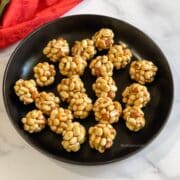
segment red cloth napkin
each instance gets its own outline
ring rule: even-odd
[[[11,1],[3,16],[2,22],[1,20],[0,23],[0,48],[3,48],[25,37],[25,36],[44,23],[54,19],[62,15],[70,9],[82,1],[83,0],[11,0]]]

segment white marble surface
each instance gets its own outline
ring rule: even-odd
[[[84,0],[84,2],[66,14],[67,15],[78,14],[100,14],[112,16],[126,21],[134,25],[142,30],[154,39],[154,40],[161,48],[169,61],[173,73],[175,86],[175,95],[173,109],[168,122],[166,126],[157,138],[146,148],[144,150],[128,159],[118,162],[102,166],[96,166],[92,167],[71,165],[64,163],[58,162],[47,157],[38,152],[27,144],[18,134],[12,126],[8,118],[3,105],[2,92],[0,94],[0,118],[1,116],[0,125],[0,180],[36,180],[40,179],[47,180],[54,179],[52,180],[67,179],[65,180],[75,179],[84,180],[93,179],[97,180],[102,179],[120,179],[124,180],[135,179],[140,180],[144,179],[149,180],[180,180],[180,139],[179,141],[180,133],[180,110],[180,98],[178,95],[178,91],[180,91],[180,59],[179,61],[180,53],[180,20],[180,0],[175,0],[171,1],[167,0],[111,0]],[[2,83],[4,69],[12,52],[17,45],[16,44],[0,52],[0,82]]]

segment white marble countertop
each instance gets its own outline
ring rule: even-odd
[[[134,25],[142,30],[155,40],[155,42],[160,46],[167,58],[171,67],[174,76],[175,92],[174,105],[168,123],[157,138],[147,147],[144,150],[128,159],[118,162],[102,166],[79,166],[58,162],[47,157],[37,151],[30,146],[20,137],[11,124],[5,111],[2,98],[2,91],[0,94],[0,150],[0,180],[40,180],[38,179],[48,180],[52,179],[55,180],[64,179],[68,180],[73,179],[84,180],[93,179],[97,180],[102,179],[120,179],[124,180],[135,179],[139,180],[143,179],[150,180],[180,180],[180,143],[179,139],[180,135],[180,110],[180,96],[178,96],[178,91],[180,91],[180,44],[179,46],[180,38],[180,4],[179,0],[170,1],[168,0],[112,0],[84,0],[84,2],[79,5],[65,15],[80,14],[101,14],[110,16],[124,20]],[[17,45],[16,44],[6,49],[0,51],[0,81],[2,86],[3,75],[5,67],[12,52]]]

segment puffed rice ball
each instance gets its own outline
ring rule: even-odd
[[[122,94],[123,99],[121,100],[128,105],[133,106],[145,107],[146,105],[150,100],[150,94],[147,89],[148,88],[144,86],[137,83],[135,83],[131,84],[132,85],[126,87]]]
[[[86,132],[85,128],[81,124],[77,122],[72,122],[74,123],[68,123],[68,125],[65,131],[63,131],[63,139],[61,143],[63,147],[66,151],[71,152],[71,151],[76,152],[80,150],[80,145],[85,142],[85,138]]]
[[[154,65],[153,62],[146,60],[137,60],[139,61],[134,61],[131,63],[129,72],[131,79],[136,81],[141,84],[149,83],[155,80],[154,79],[154,78],[158,69],[157,66]]]
[[[43,129],[45,128],[46,123],[46,119],[43,114],[42,111],[38,110],[34,109],[36,110],[33,110],[27,113],[21,120],[23,124],[24,128],[24,130],[29,132],[30,133],[35,133],[39,132]]]
[[[111,47],[114,42],[114,34],[112,30],[107,28],[103,28],[101,29],[97,32],[96,32],[92,38],[94,42],[96,48],[101,51],[101,50],[108,49]]]
[[[33,68],[34,74],[35,80],[36,78],[36,83],[40,86],[47,86],[53,83],[55,79],[55,75],[56,73],[54,65],[51,65],[47,62],[42,62],[44,63],[39,63]]]
[[[122,45],[114,45],[110,48],[108,52],[108,56],[109,60],[113,63],[114,67],[117,69],[125,68],[127,64],[129,64],[131,60],[132,56],[132,54],[130,50],[130,48],[129,50],[125,44],[120,44]]]
[[[98,121],[102,123],[110,123],[110,124],[118,122],[120,117],[122,113],[122,108],[120,103],[116,101],[112,101],[112,99],[108,97],[101,97],[97,99],[94,104],[93,109],[95,116],[96,121]]]
[[[59,69],[61,74],[65,76],[80,75],[82,75],[83,74],[85,69],[87,65],[87,64],[86,60],[85,60],[79,56],[73,56],[75,57],[67,56],[63,58],[62,58],[59,64]]]
[[[113,144],[113,140],[115,139],[116,135],[116,131],[113,127],[113,126],[109,124],[99,123],[94,126],[89,128],[89,141],[90,147],[97,150],[101,153],[103,153],[106,149],[110,148]]]
[[[26,105],[34,102],[35,99],[38,95],[39,94],[37,88],[36,89],[36,84],[34,80],[30,79],[32,80],[26,80],[20,79],[17,81],[16,82],[14,86],[14,90],[17,96],[19,97],[20,101],[21,101]]]
[[[92,109],[92,101],[85,93],[81,93],[79,92],[75,94],[74,95],[70,101],[68,108],[72,111],[74,117],[77,118],[83,119],[87,117]]]
[[[41,110],[44,114],[49,115],[50,115],[51,111],[59,107],[60,100],[59,98],[55,96],[55,94],[51,92],[46,92],[44,91],[39,93],[39,97],[35,99],[35,104],[37,108]]]
[[[104,56],[98,56],[94,59],[91,62],[89,66],[89,67],[91,70],[92,75],[99,77],[100,76],[112,76],[113,72],[113,64],[109,61],[107,56],[103,55]]]
[[[93,40],[89,39],[84,39],[81,41],[75,41],[75,43],[73,47],[72,48],[72,55],[74,56],[78,55],[82,57],[83,59],[88,60],[92,58],[93,58],[97,51],[96,51]]]
[[[112,100],[115,97],[117,89],[117,87],[115,83],[115,82],[112,77],[106,76],[104,77],[98,77],[95,82],[92,86],[93,90],[94,90],[97,97],[101,97],[106,96],[111,98]]]
[[[126,125],[129,130],[137,132],[138,131],[142,129],[145,125],[144,113],[143,112],[140,108],[141,107],[136,106],[132,106],[132,107],[129,106],[127,107],[123,110],[123,117],[126,123]]]
[[[59,39],[54,39],[48,42],[47,46],[43,49],[43,54],[47,56],[52,62],[56,62],[60,61],[61,58],[66,56],[68,55],[70,50],[69,51],[69,46],[67,41],[66,40],[62,38],[57,38]]]
[[[58,84],[57,89],[58,92],[62,100],[65,101],[69,102],[72,98],[72,97],[75,93],[80,92],[82,93],[86,91],[86,88],[85,90],[84,85],[82,81],[78,75],[75,75],[71,76],[67,78],[62,79],[60,83]]]
[[[58,108],[52,111],[48,120],[48,124],[51,130],[56,133],[59,134],[61,134],[67,127],[68,123],[71,123],[73,118],[73,116],[70,110],[62,108]]]

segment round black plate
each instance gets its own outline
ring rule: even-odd
[[[170,111],[173,99],[173,85],[172,76],[166,59],[161,51],[153,41],[149,37],[139,30],[125,22],[112,18],[103,16],[91,15],[75,15],[58,19],[43,26],[28,36],[15,50],[10,59],[5,71],[3,88],[4,100],[7,112],[13,124],[17,130],[25,140],[39,150],[60,160],[78,164],[102,164],[121,159],[128,156],[141,149],[151,141],[158,133],[166,121]],[[32,67],[40,61],[49,61],[42,53],[43,48],[49,40],[59,37],[63,37],[68,40],[71,46],[75,40],[80,40],[84,38],[89,38],[98,30],[104,27],[111,28],[115,34],[115,42],[123,41],[123,42],[127,43],[134,53],[133,60],[140,58],[144,58],[152,61],[158,66],[159,70],[154,82],[147,85],[151,96],[151,100],[147,107],[144,109],[146,121],[146,125],[144,129],[137,133],[129,131],[125,126],[124,121],[120,119],[119,123],[113,125],[117,131],[117,135],[112,148],[101,154],[89,147],[88,141],[82,145],[80,151],[75,153],[69,153],[64,150],[60,144],[61,140],[61,137],[51,132],[48,127],[43,132],[36,134],[29,134],[24,131],[23,130],[20,120],[26,113],[34,108],[34,105],[24,106],[17,98],[13,90],[13,86],[16,80],[20,78],[28,79],[33,78]],[[121,94],[124,88],[133,82],[129,79],[128,72],[129,66],[122,70],[114,71],[113,77],[118,87],[118,91],[115,99],[121,102]],[[87,68],[84,75],[82,77],[88,94],[94,101],[96,98],[91,86],[96,77],[92,77],[88,68]],[[47,88],[39,88],[40,92],[42,90],[52,91],[56,93],[56,85],[63,78],[59,73],[57,68],[56,82]],[[93,113],[87,119],[79,121],[85,126],[87,130],[91,126],[95,124]]]

